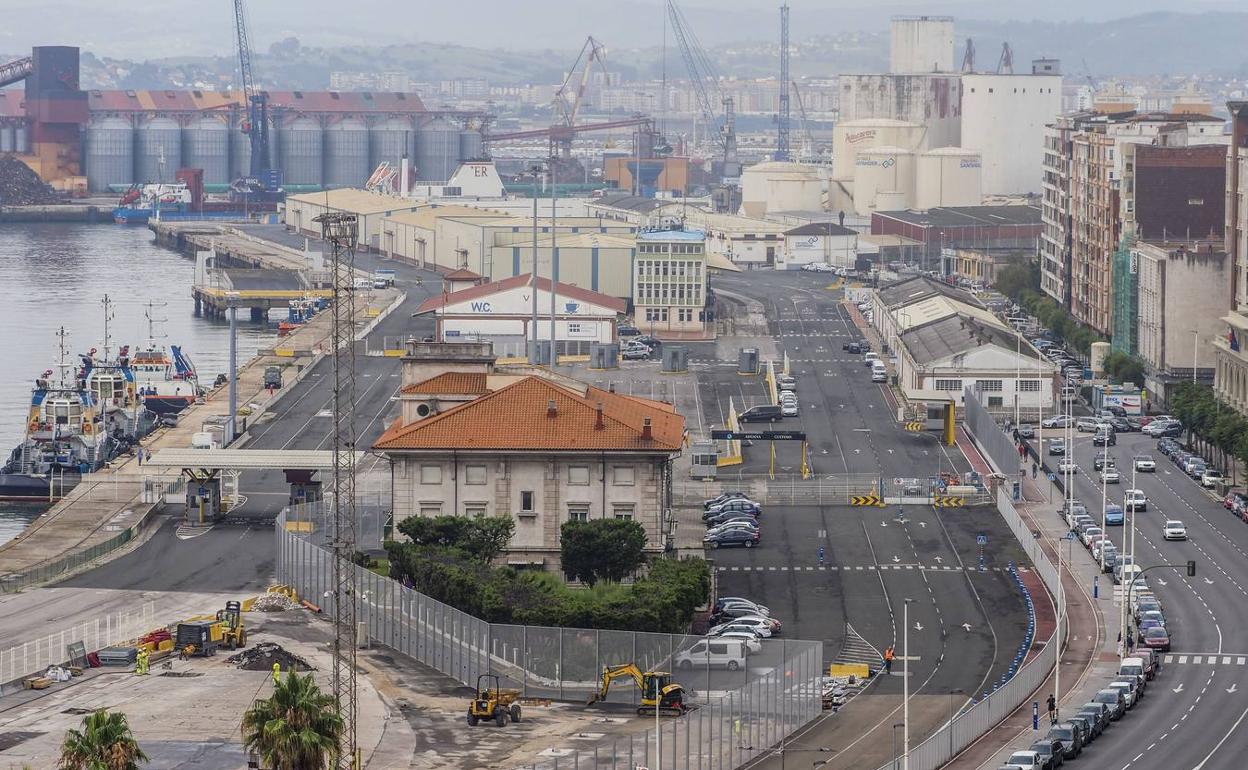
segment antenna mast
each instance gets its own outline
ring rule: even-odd
[[[355,384],[354,329],[354,264],[358,235],[357,215],[325,213],[314,218],[321,226],[323,239],[332,246],[333,301],[332,333],[333,355],[333,485],[332,520],[334,640],[332,686],[343,728],[336,765],[341,770],[354,770],[357,766],[356,614],[358,597],[354,565],[350,560],[356,546],[355,494],[355,449],[356,439],[354,423]]]

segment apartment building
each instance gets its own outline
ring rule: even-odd
[[[1231,119],[1230,147],[1227,158],[1227,182],[1224,244],[1232,274],[1226,286],[1211,287],[1211,291],[1228,291],[1232,309],[1222,318],[1224,325],[1214,337],[1215,359],[1214,389],[1219,398],[1243,413],[1248,414],[1248,290],[1248,202],[1244,193],[1248,184],[1248,101],[1227,102]]]
[[[658,229],[639,231],[633,281],[634,322],[645,332],[663,338],[699,339],[710,335],[711,323],[707,284],[708,276],[705,234],[697,230]]]

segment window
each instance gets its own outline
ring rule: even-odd
[[[590,505],[586,503],[569,503],[568,508],[568,521],[587,522],[589,518]]]
[[[581,326],[583,326],[579,323],[568,323],[567,330],[569,335],[578,335],[582,333]]]
[[[588,485],[590,480],[589,470],[589,466],[570,466],[568,470],[568,484],[580,486]]]
[[[521,512],[534,512],[534,491],[521,491]]]
[[[471,518],[484,518],[487,514],[487,503],[483,502],[465,502],[465,516]]]
[[[976,380],[976,389],[982,391],[999,392],[1003,390],[1003,384],[1002,380]]]
[[[1018,388],[1020,392],[1040,392],[1040,380],[1020,380],[1018,383]]]
[[[613,484],[617,486],[632,486],[635,482],[635,468],[631,466],[614,466],[612,471],[613,479]]]
[[[436,517],[441,515],[442,502],[427,502],[423,501],[419,503],[420,513],[421,517],[428,518]]]
[[[482,464],[471,464],[466,466],[465,471],[465,483],[469,485],[484,485],[486,482],[486,466]]]
[[[420,469],[420,484],[440,484],[442,480],[441,475],[442,470],[440,465],[422,465]]]
[[[626,505],[622,504],[613,505],[613,510],[614,518],[620,520],[632,520],[634,517],[634,506],[630,504]]]
[[[999,396],[990,396],[988,399],[988,407],[999,407],[1003,406],[1003,398]]]
[[[959,379],[937,379],[935,382],[935,389],[939,391],[962,391],[962,381]]]

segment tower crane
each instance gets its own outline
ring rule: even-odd
[[[266,172],[269,168],[269,113],[268,94],[256,88],[252,65],[252,52],[248,35],[243,0],[233,0],[234,19],[241,86],[246,114],[241,123],[241,131],[249,138],[251,150],[248,176],[235,182],[232,186],[232,193],[252,196],[258,194],[278,195],[280,190]]]
[[[737,139],[735,131],[735,112],[733,99],[722,92],[718,72],[680,9],[673,0],[667,0],[667,8],[670,22],[696,95],[701,115],[706,124],[717,128],[717,138],[722,164],[722,176],[726,183],[733,184],[740,178],[740,164],[737,157]]]

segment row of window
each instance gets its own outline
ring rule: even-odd
[[[669,313],[668,308],[646,308],[644,314],[645,321],[660,322],[666,322],[669,318]],[[695,318],[695,310],[691,309],[677,309],[675,320],[679,322],[692,322]],[[696,311],[697,315],[697,320],[701,321],[705,319],[703,311]]]
[[[643,305],[650,304],[700,304],[701,292],[701,287],[693,284],[686,285],[682,284],[670,287],[662,284],[658,285],[643,283],[638,285],[634,303]]]
[[[666,254],[664,253],[697,255],[704,253],[704,246],[701,244],[677,244],[643,243],[638,245],[638,253],[651,254]]]
[[[685,260],[638,260],[637,265],[638,275],[644,277],[657,276],[668,276],[700,278],[702,274],[702,266],[700,262]]]
[[[936,379],[935,384],[935,390],[942,391],[960,392],[963,388],[963,381],[959,379]],[[1003,380],[975,380],[975,389],[982,392],[999,392],[1003,390]],[[1041,387],[1041,380],[1019,380],[1017,384],[1019,392],[1039,392]]]
[[[611,467],[611,483],[615,486],[633,486],[636,482],[636,470],[634,466],[625,465]],[[483,485],[487,483],[487,466],[483,464],[468,464],[464,466],[463,481],[464,485]],[[443,483],[443,466],[435,464],[420,465],[419,476],[421,485],[435,485]],[[590,465],[574,465],[567,468],[567,484],[571,486],[587,485],[591,483]],[[533,494],[530,492],[523,492],[521,496]]]
[[[591,508],[589,503],[576,502],[567,504],[567,518],[571,521],[589,521]],[[419,501],[419,512],[422,517],[431,518],[443,515],[443,501]],[[464,502],[464,516],[472,518],[483,518],[488,516],[488,503],[481,501],[473,502]],[[631,504],[613,504],[611,512],[614,519],[631,520],[635,517],[635,506]],[[522,492],[521,513],[535,513],[533,491]]]

